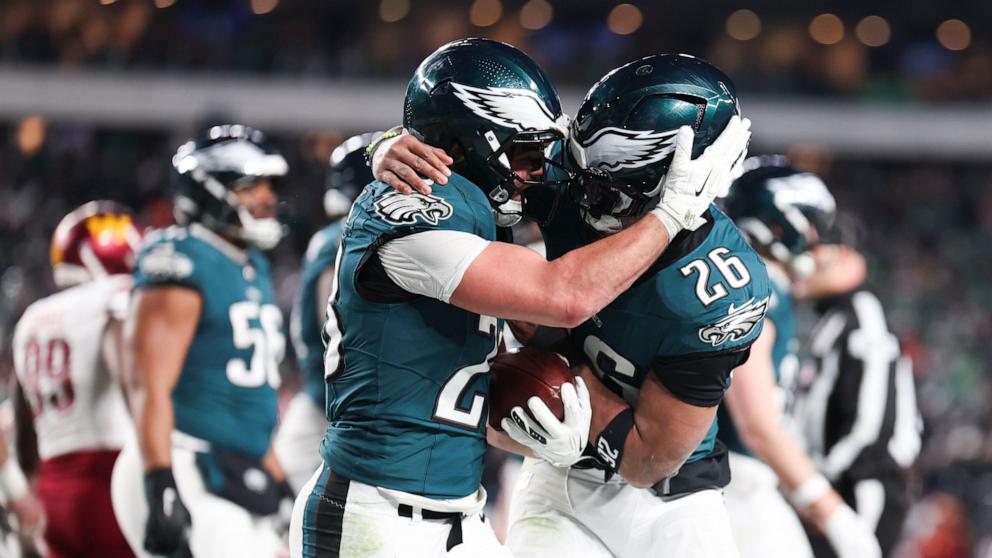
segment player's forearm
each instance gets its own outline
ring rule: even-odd
[[[171,398],[171,393],[166,393],[156,390],[149,392],[142,390],[135,398],[134,404],[137,423],[137,434],[145,471],[171,466],[171,435],[174,428],[174,411]]]
[[[626,441],[623,460],[618,473],[634,487],[645,488],[650,487],[677,473],[679,469],[702,440],[693,440],[689,441],[672,438],[660,444],[649,434],[650,428],[643,419],[639,420],[635,413],[635,426],[631,431]]]
[[[492,446],[508,452],[527,457],[535,457],[531,449],[515,441],[506,434],[487,426],[487,443]]]
[[[632,226],[620,232],[568,253],[550,262],[553,270],[549,275],[554,283],[549,291],[564,297],[568,316],[572,317],[570,326],[578,325],[606,306],[631,286],[663,252],[670,242],[667,231],[658,219],[651,215],[647,215]]]
[[[774,471],[786,491],[791,492],[800,486],[804,482],[816,474],[816,470],[810,458],[783,428],[779,423],[763,425],[752,425],[747,428],[741,429],[741,435],[744,442],[751,451]]]

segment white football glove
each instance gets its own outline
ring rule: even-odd
[[[733,115],[719,137],[695,161],[691,158],[694,136],[692,129],[687,126],[680,127],[676,135],[674,157],[665,178],[660,202],[651,212],[661,221],[672,238],[683,229],[696,230],[706,221],[702,216],[714,199],[727,195],[736,169],[744,160],[751,135],[749,119]]]
[[[841,505],[834,510],[827,520],[824,533],[830,544],[839,558],[882,558],[882,553],[878,542],[874,533],[856,513],[853,509],[846,505]]]
[[[501,422],[501,427],[513,440],[531,449],[535,455],[558,467],[569,467],[580,459],[587,444],[592,413],[589,393],[583,380],[576,376],[574,385],[567,382],[561,386],[561,397],[564,409],[564,421],[559,421],[543,401],[537,397],[531,397],[527,403],[533,419],[518,406],[511,409],[510,417],[504,417]]]

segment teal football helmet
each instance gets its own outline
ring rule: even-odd
[[[814,272],[814,261],[809,251],[832,227],[836,212],[836,201],[822,180],[813,173],[799,171],[790,165],[788,159],[781,155],[751,157],[743,163],[744,173],[736,180],[724,202],[726,212],[735,222],[756,250],[786,266],[790,273],[802,277]]]
[[[692,156],[697,157],[718,138],[732,116],[741,114],[733,82],[724,73],[705,61],[683,54],[667,54],[646,57],[617,68],[604,77],[589,90],[571,126],[569,153],[580,170],[571,190],[588,225],[603,233],[617,232],[629,220],[640,216],[658,204],[666,174],[673,158],[675,137],[680,126],[690,126],[695,134]]]
[[[349,212],[353,202],[365,186],[375,180],[370,169],[365,160],[365,150],[369,144],[382,136],[383,132],[379,131],[353,136],[347,139],[332,151],[330,158],[330,168],[327,178],[323,206],[328,217],[335,218],[342,217]]]
[[[288,173],[288,163],[259,130],[238,124],[212,126],[199,138],[190,140],[179,147],[172,160],[175,176],[174,214],[180,226],[197,222],[212,230],[266,250],[276,246],[284,234],[283,227],[276,218],[255,218],[238,200],[235,191],[251,186],[260,180],[267,179],[275,183]]]
[[[539,66],[523,52],[507,44],[485,39],[471,38],[448,43],[426,58],[417,69],[407,88],[404,110],[404,127],[412,134],[426,143],[443,149],[455,160],[452,169],[478,185],[486,194],[496,213],[498,226],[509,226],[516,223],[524,213],[523,204],[516,195],[527,187],[551,184],[543,180],[522,180],[515,176],[510,162],[523,154],[533,170],[544,167],[553,143],[565,139],[568,132],[568,119],[562,112],[559,97],[549,78]]]

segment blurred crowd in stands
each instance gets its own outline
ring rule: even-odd
[[[808,1],[784,4],[758,0],[746,9],[732,2],[635,2],[617,10],[617,2],[531,0],[371,0],[360,2],[312,2],[304,0],[6,0],[0,4],[0,64],[46,64],[66,68],[257,74],[335,78],[405,78],[422,57],[450,39],[477,35],[507,41],[532,53],[558,83],[587,87],[607,70],[645,53],[684,52],[707,58],[730,74],[743,92],[837,96],[864,99],[972,102],[992,98],[992,38],[982,21],[990,21],[992,8],[981,2],[958,2],[955,10],[941,10],[942,3],[913,0],[873,12],[871,6],[855,2],[830,3],[836,14],[820,14],[827,6]]]

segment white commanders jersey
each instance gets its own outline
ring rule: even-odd
[[[99,449],[120,449],[133,434],[133,426],[119,382],[113,378],[104,361],[102,350],[103,338],[109,319],[124,316],[132,280],[130,275],[116,275],[81,284],[39,300],[29,306],[16,326],[13,342],[14,358],[16,374],[33,414],[40,456],[43,460],[76,451]]]

